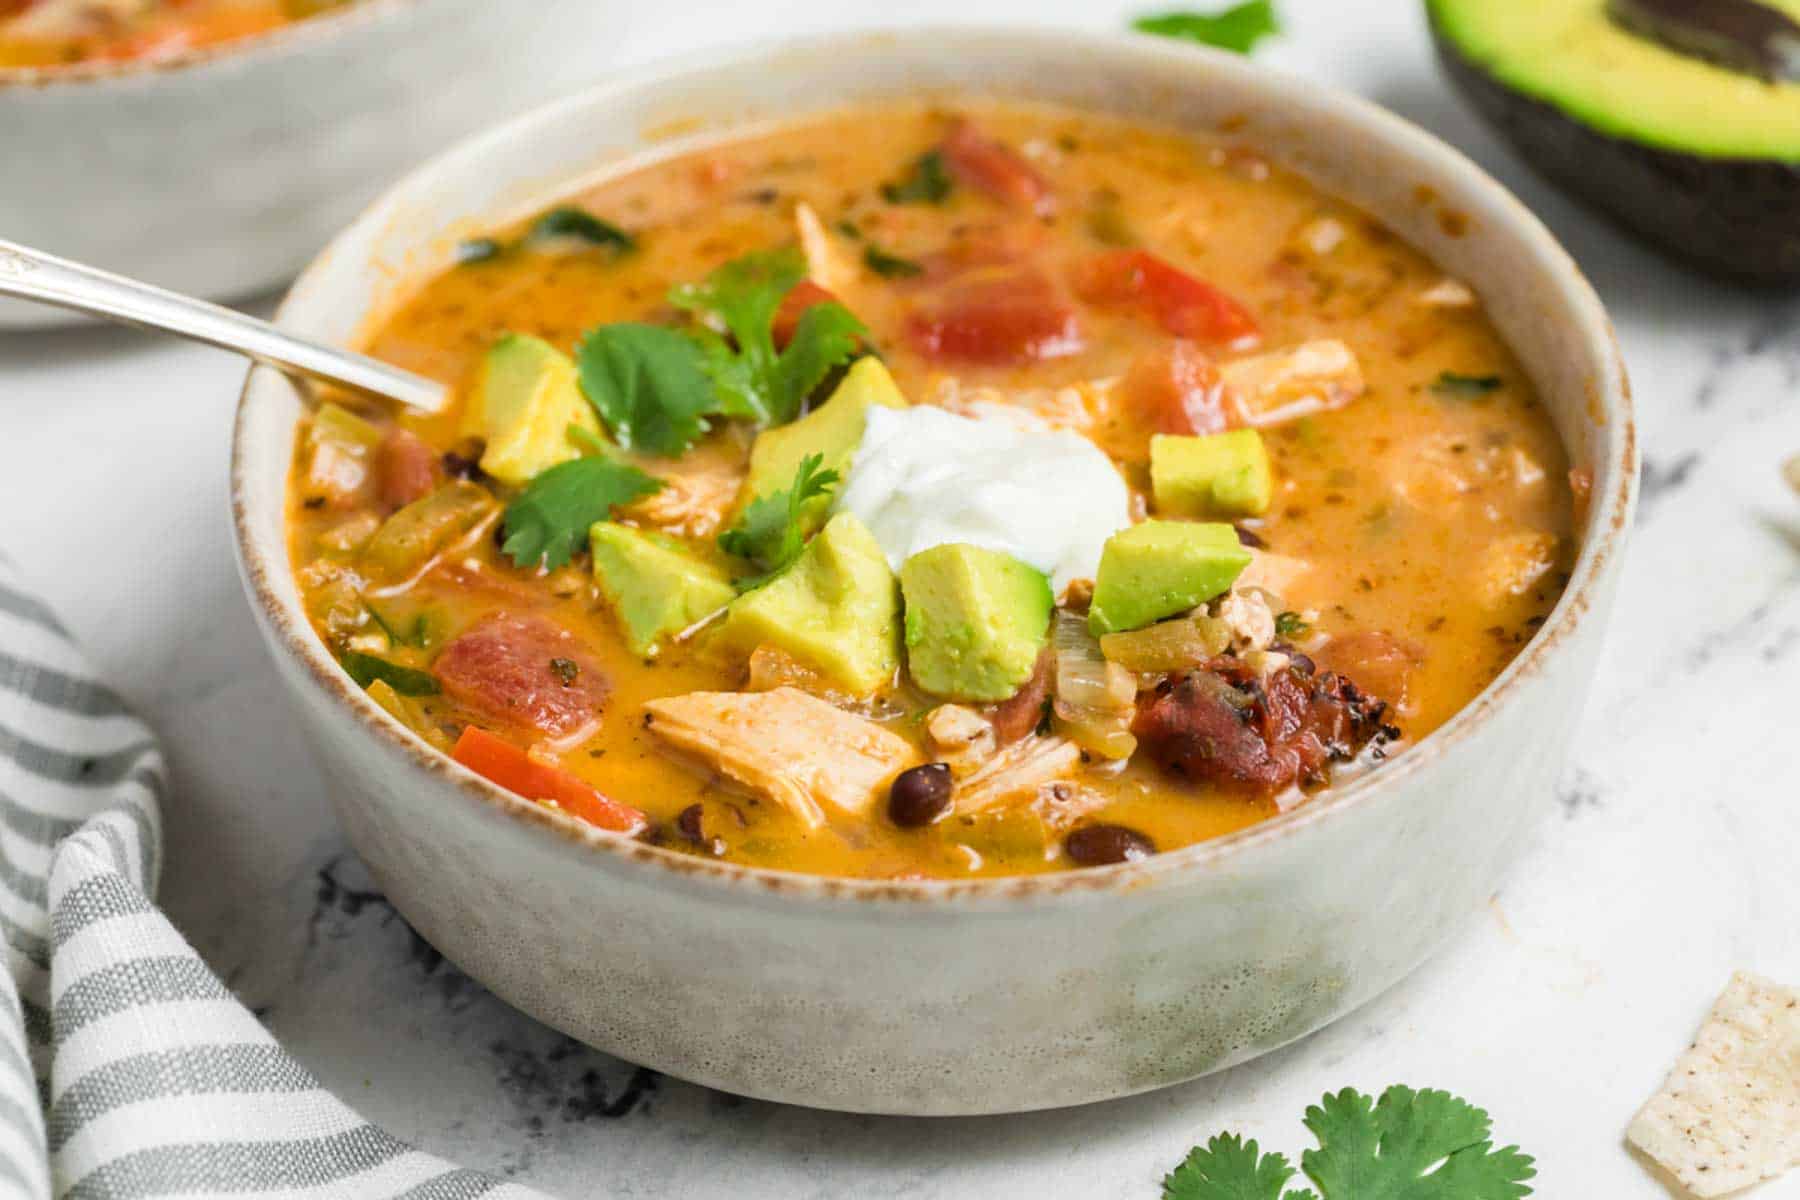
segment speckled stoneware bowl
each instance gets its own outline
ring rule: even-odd
[[[0,233],[9,239],[196,295],[227,300],[263,292],[286,280],[391,179],[450,141],[600,75],[620,37],[630,5],[589,0],[537,0],[515,5],[483,0],[361,0],[343,9],[264,34],[151,62],[95,63],[51,70],[0,69]],[[54,309],[0,300],[0,330],[66,323],[74,318]]]
[[[549,197],[548,183],[586,178],[645,154],[668,155],[756,122],[849,102],[961,90],[1069,102],[1200,131],[1228,130],[1366,209],[1476,288],[1543,393],[1574,460],[1595,473],[1581,555],[1567,594],[1521,656],[1458,717],[1375,774],[1248,831],[1134,864],[997,882],[890,883],[814,878],[686,857],[590,829],[498,789],[424,746],[352,685],[307,626],[283,541],[284,490],[302,399],[285,379],[259,368],[249,379],[237,420],[233,485],[236,528],[247,590],[305,730],[328,769],[341,822],[382,887],[423,937],[509,1002],[585,1042],[668,1073],[738,1093],[827,1108],[913,1114],[976,1114],[1075,1104],[1163,1086],[1255,1057],[1324,1025],[1397,982],[1432,952],[1488,897],[1547,805],[1596,660],[1633,504],[1636,458],[1627,383],[1605,312],[1574,264],[1530,212],[1459,154],[1376,106],[1224,56],[1146,39],[1026,30],[935,29],[747,49],[647,70],[545,109],[464,145],[409,177],[345,232],[299,281],[279,319],[298,333],[348,342],[421,272],[445,263],[455,234]]]

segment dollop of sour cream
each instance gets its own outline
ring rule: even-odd
[[[994,416],[972,419],[927,406],[900,409],[871,407],[866,429],[836,503],[837,510],[854,514],[871,532],[896,571],[915,553],[944,543],[967,543],[1006,553],[1047,573],[1058,593],[1072,580],[1094,578],[1106,538],[1130,524],[1130,495],[1125,482],[1107,456],[1088,439],[1070,431],[1034,431]]]

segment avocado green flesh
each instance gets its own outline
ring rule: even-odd
[[[1252,556],[1241,544],[1234,528],[1228,524],[1148,520],[1113,535],[1103,549],[1089,613],[1089,630],[1096,636],[1139,628],[1193,608],[1226,592],[1250,562]]]
[[[908,558],[900,573],[905,612],[904,627],[909,673],[920,688],[934,695],[957,701],[994,702],[1010,699],[1031,676],[1046,639],[1054,602],[1049,582],[1042,572],[1004,553],[955,542],[932,547]]]
[[[1620,25],[1606,12],[1607,0],[1534,0],[1530,3],[1495,0],[1426,0],[1436,29],[1468,63],[1519,93],[1549,103],[1571,117],[1609,136],[1695,156],[1800,162],[1800,84],[1775,84],[1684,54]],[[1800,0],[1762,0],[1767,6],[1800,17]]]
[[[737,595],[723,567],[699,559],[673,539],[603,521],[591,527],[590,542],[596,583],[620,622],[632,651],[642,657],[654,654],[662,640],[689,627],[729,604]]]

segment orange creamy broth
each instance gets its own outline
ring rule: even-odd
[[[1567,459],[1524,374],[1477,306],[1444,307],[1441,271],[1367,218],[1244,150],[1067,110],[972,102],[956,110],[1029,157],[1059,198],[1054,218],[1008,216],[994,201],[961,187],[944,206],[886,204],[879,189],[944,136],[948,115],[926,105],[827,116],[610,178],[567,199],[635,234],[640,248],[626,255],[518,249],[428,280],[367,339],[371,353],[460,386],[500,332],[528,332],[568,349],[593,325],[624,320],[675,321],[664,295],[737,255],[793,241],[795,204],[808,202],[856,255],[865,244],[914,260],[954,247],[1020,243],[1057,270],[1128,239],[1239,299],[1261,323],[1265,351],[1326,337],[1344,340],[1358,355],[1368,391],[1351,405],[1264,430],[1277,485],[1268,516],[1245,522],[1276,554],[1305,562],[1304,573],[1269,581],[1284,608],[1306,615],[1301,650],[1370,630],[1401,638],[1418,652],[1405,679],[1367,679],[1365,687],[1393,701],[1405,742],[1417,741],[1457,712],[1505,666],[1554,604],[1574,555]],[[404,594],[377,601],[384,621],[398,628],[429,612],[437,644],[493,609],[536,604],[584,641],[613,684],[599,732],[556,760],[609,795],[643,809],[666,845],[756,865],[858,877],[1004,875],[1069,866],[1056,830],[1024,806],[998,816],[954,817],[922,831],[896,829],[876,805],[867,821],[838,816],[811,832],[783,810],[684,762],[643,727],[646,700],[746,686],[744,659],[695,644],[669,647],[651,663],[633,657],[587,579],[585,558],[547,577],[515,569],[485,537],[458,554],[460,582],[435,571]],[[874,344],[911,403],[932,403],[945,386],[1043,387],[1119,379],[1170,341],[1143,313],[1081,308],[1083,352],[1015,367],[932,362],[903,335],[910,300],[906,287],[863,270],[836,293],[870,327]],[[1277,812],[1276,802],[1185,783],[1138,754],[1121,773],[1082,773],[1108,805],[1083,819],[1129,825],[1165,851],[1245,827]],[[341,644],[346,631],[329,628],[331,531],[361,515],[293,505],[292,551],[322,635]],[[1145,495],[1149,424],[1112,389],[1089,432]],[[724,429],[680,461],[640,458],[648,471],[670,478],[715,475],[734,484],[751,439],[746,429]],[[921,719],[933,703],[904,685],[876,706],[881,720],[932,757]],[[457,446],[458,410],[436,419],[399,418],[442,451]],[[1500,380],[1481,394],[1447,395],[1432,386],[1444,372]],[[451,737],[469,717],[438,695],[417,702]],[[707,842],[697,846],[676,831],[676,816],[698,801]],[[427,650],[390,655],[428,669]],[[1337,768],[1337,780],[1368,765],[1368,757]]]
[[[152,60],[251,36],[343,6],[351,0],[0,0],[0,67],[50,67],[96,61]]]

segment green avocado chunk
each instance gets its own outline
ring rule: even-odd
[[[674,539],[608,522],[598,522],[589,529],[594,576],[601,593],[618,618],[634,654],[652,656],[663,638],[687,628],[732,602],[737,594],[724,568],[700,559]]]
[[[763,431],[753,444],[747,474],[734,511],[741,513],[753,499],[790,488],[799,464],[812,453],[822,456],[821,468],[845,475],[863,436],[868,409],[876,405],[901,409],[909,406],[883,363],[870,355],[853,365],[825,403],[803,418],[788,425]],[[831,502],[830,496],[820,496],[808,501],[801,510],[802,533],[811,534],[823,524]]]
[[[957,701],[996,702],[1010,698],[1031,676],[1045,641],[1054,600],[1045,574],[1005,553],[959,543],[938,545],[913,555],[902,567],[900,578],[905,607],[904,626],[908,668],[915,684],[935,696]]]
[[[1800,0],[1426,0],[1438,53],[1453,81],[1533,168],[1603,210],[1666,252],[1716,274],[1771,281],[1800,279],[1800,207],[1791,199],[1800,188],[1800,85],[1784,76],[1794,66],[1793,39],[1784,31],[1800,25]]]
[[[483,439],[486,447],[479,463],[484,472],[509,484],[522,485],[549,468],[578,457],[581,451],[569,438],[570,426],[580,427],[598,439],[603,437],[596,415],[580,389],[574,361],[546,342],[532,336],[508,333],[495,342],[482,361],[466,405],[462,433]]]
[[[1112,535],[1103,548],[1089,615],[1089,631],[1097,636],[1139,628],[1189,610],[1227,591],[1251,560],[1251,553],[1241,545],[1234,527],[1226,524],[1149,520]]]
[[[1153,435],[1150,444],[1152,487],[1157,511],[1166,515],[1192,517],[1228,517],[1255,516],[1266,512],[1272,499],[1273,479],[1269,456],[1261,434],[1252,428],[1202,436]]]
[[[896,579],[875,537],[856,517],[846,513],[834,516],[808,544],[796,562],[771,581],[732,602],[721,633],[725,642],[747,652],[766,644],[778,648],[856,694],[866,696],[892,680],[899,663],[900,631],[900,597]]]

